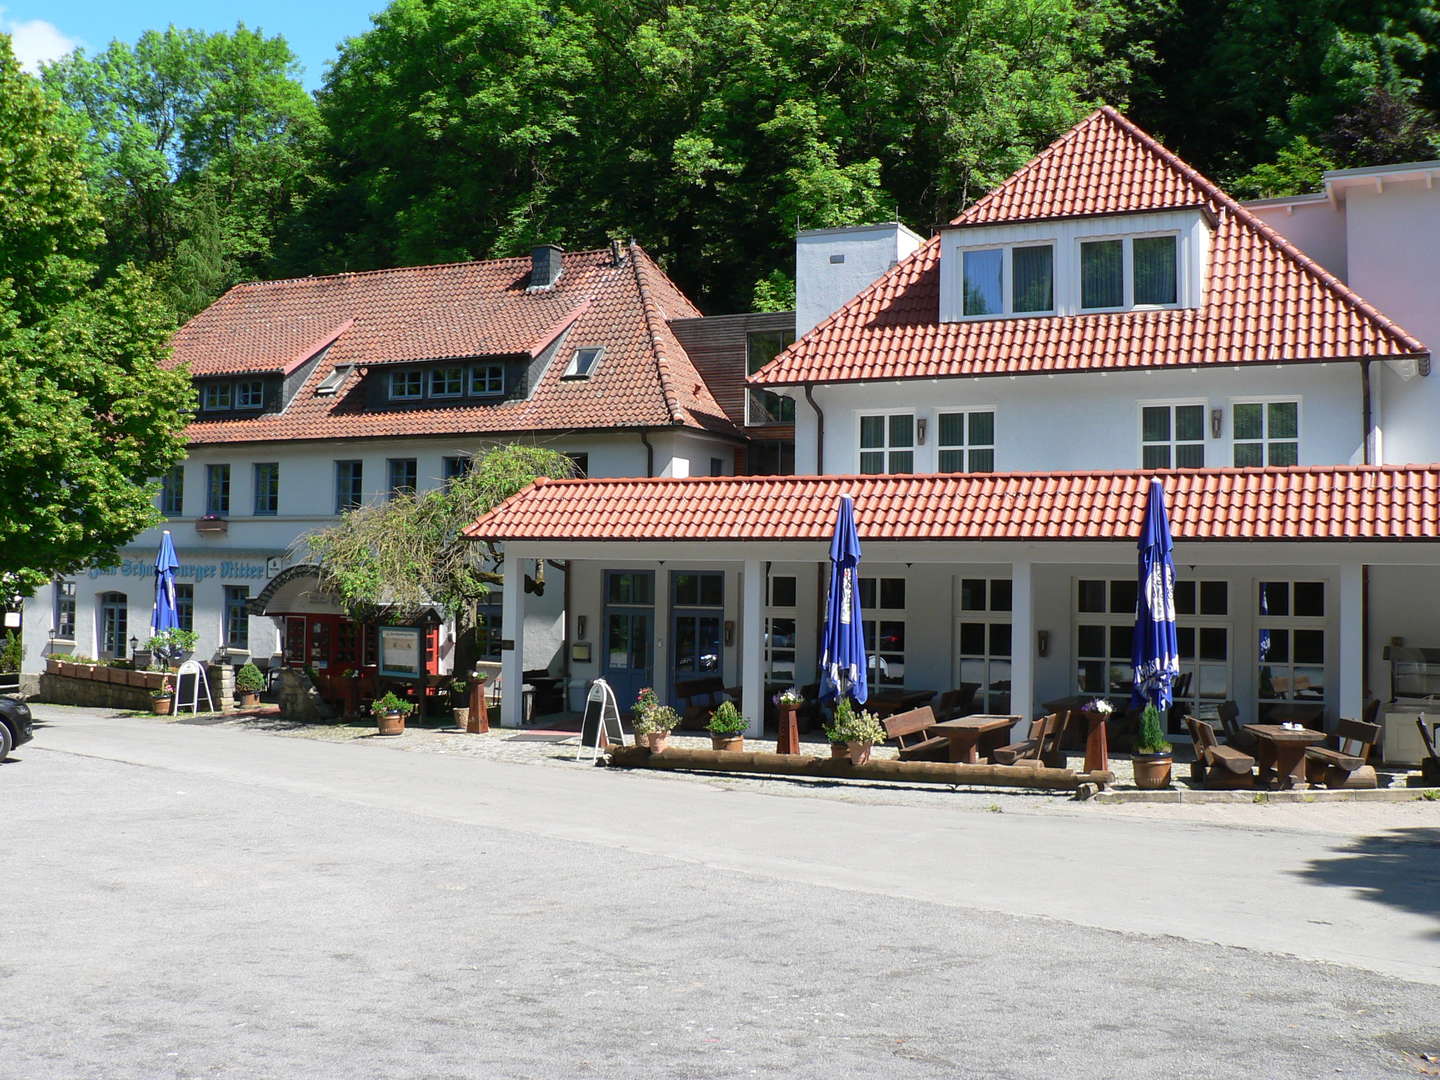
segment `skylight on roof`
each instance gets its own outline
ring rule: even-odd
[[[315,391],[316,395],[323,395],[327,396],[336,394],[339,388],[344,382],[352,369],[352,365],[341,365],[336,367],[329,373],[324,378],[317,386]]]
[[[581,379],[590,377],[604,353],[603,347],[582,347],[576,349],[564,374],[563,378],[570,378]]]

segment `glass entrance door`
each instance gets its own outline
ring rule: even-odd
[[[672,642],[671,686],[701,678],[723,678],[723,668],[724,576],[722,572],[675,571],[671,574]]]
[[[627,709],[641,689],[653,685],[654,593],[654,572],[606,571],[602,675],[615,693],[617,703],[622,710]]]

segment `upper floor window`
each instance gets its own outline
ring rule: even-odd
[[[402,370],[389,373],[389,395],[392,400],[411,400],[418,399],[424,396],[425,377],[424,372],[415,370]]]
[[[465,370],[459,366],[433,369],[430,373],[430,396],[440,398],[450,398],[459,397],[464,394],[465,380]]]
[[[232,408],[233,394],[233,385],[229,382],[210,382],[203,385],[202,394],[202,408],[207,411],[227,410]]]
[[[992,472],[995,467],[995,429],[994,412],[990,410],[978,410],[969,412],[939,413],[937,447],[939,472]]]
[[[161,479],[160,511],[169,518],[183,515],[184,488],[184,465],[176,465],[167,471]]]
[[[793,399],[756,387],[750,387],[747,396],[747,423],[753,425],[777,423],[794,423],[795,403]],[[781,330],[748,332],[746,336],[746,374],[754,374],[771,362],[795,340],[793,332]]]
[[[1095,239],[1080,243],[1080,307],[1086,310],[1107,310],[1137,307],[1171,306],[1178,302],[1178,238],[1173,235]]]
[[[584,479],[589,477],[589,469],[588,452],[563,452],[566,457],[570,459],[574,466],[574,478]]]
[[[473,467],[473,458],[469,455],[455,455],[442,457],[442,486],[448,488],[453,482],[466,476],[470,473]]]
[[[575,350],[564,374],[564,378],[588,378],[593,372],[603,355],[604,347],[580,347]]]
[[[1204,406],[1200,404],[1166,404],[1142,407],[1142,467],[1146,469],[1204,468]]]
[[[416,458],[404,458],[400,459],[388,459],[388,486],[391,497],[402,494],[412,494],[417,490],[418,474],[418,464]]]
[[[970,250],[963,252],[963,315],[968,316],[1047,313],[1054,310],[1054,248],[1051,243]]]
[[[265,406],[265,380],[257,378],[205,380],[200,383],[200,399],[202,411],[212,412],[234,410],[262,410]]]
[[[363,499],[363,462],[358,460],[336,460],[336,512],[340,513],[361,506]]]
[[[910,473],[914,471],[915,418],[911,413],[860,415],[860,438],[859,471],[865,474],[888,473]]]
[[[229,514],[230,504],[230,464],[207,464],[206,514],[223,516]]]
[[[76,607],[76,586],[74,581],[56,578],[54,582],[54,610],[53,615],[54,637],[68,641],[73,641],[75,637]]]
[[[279,463],[258,463],[253,466],[254,484],[254,514],[258,516],[272,516],[278,514],[279,478]]]
[[[262,380],[243,380],[235,383],[234,398],[234,408],[239,409],[258,409],[263,407],[264,401],[264,384]]]
[[[1274,402],[1244,402],[1233,405],[1233,462],[1236,467],[1289,466],[1298,465],[1298,401],[1278,401]]]
[[[504,393],[505,387],[503,366],[498,364],[487,364],[477,366],[471,369],[471,393],[480,396],[498,396]]]

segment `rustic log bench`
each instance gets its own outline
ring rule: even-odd
[[[950,740],[943,736],[926,736],[926,731],[937,722],[930,705],[895,714],[882,720],[888,736],[899,744],[899,759],[904,760],[948,760]]]
[[[1196,759],[1191,767],[1191,777],[1209,789],[1232,789],[1253,787],[1255,759],[1239,750],[1219,743],[1212,724],[1187,715],[1183,720],[1191,734]]]
[[[1305,755],[1306,780],[1312,784],[1323,784],[1328,788],[1375,788],[1379,784],[1374,769],[1366,763],[1374,745],[1379,739],[1381,730],[1380,725],[1343,718],[1337,722],[1336,747],[1315,746],[1307,748]]]

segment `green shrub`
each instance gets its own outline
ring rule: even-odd
[[[747,723],[732,701],[724,701],[713,711],[707,724],[707,728],[713,735],[731,735],[743,732],[747,728]]]
[[[680,722],[680,716],[672,707],[659,705],[640,711],[637,704],[637,710],[634,715],[634,729],[636,734],[643,735],[656,734],[673,730]]]
[[[1159,710],[1152,704],[1148,704],[1142,713],[1139,732],[1135,744],[1135,754],[1166,754],[1171,752],[1172,746],[1166,739],[1162,728]]]
[[[407,715],[412,712],[414,707],[412,703],[397,696],[394,692],[390,690],[381,698],[371,704],[371,715],[377,718],[387,714],[396,713]]]
[[[242,693],[259,693],[265,688],[265,679],[263,673],[252,663],[246,663],[237,673],[235,679],[235,689]]]
[[[5,636],[4,644],[0,648],[0,671],[9,672],[17,672],[21,669],[21,665],[24,657],[24,649],[21,637],[12,630],[7,630]]]
[[[887,734],[878,717],[867,711],[856,712],[848,697],[844,697],[836,706],[834,720],[825,730],[828,740],[833,743],[860,743],[879,744],[885,741]]]

